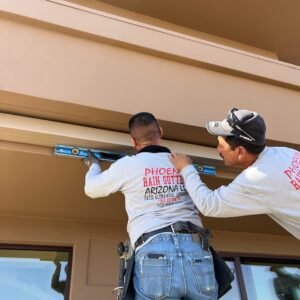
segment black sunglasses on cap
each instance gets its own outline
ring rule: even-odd
[[[235,115],[235,111],[239,111],[238,110],[237,108],[233,108],[229,113],[226,119],[226,120],[231,127],[236,130],[244,134],[247,137],[243,136],[243,138],[246,138],[250,142],[254,142],[257,140],[254,138],[242,128],[244,122],[252,118],[254,116],[253,112],[247,119],[241,121],[241,120],[237,119],[239,118]]]

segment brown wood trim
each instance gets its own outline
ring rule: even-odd
[[[0,243],[0,249],[17,250],[28,250],[47,251],[63,251],[72,253],[73,249],[73,247],[67,246],[56,246],[50,245],[52,246],[44,245],[37,245],[19,244],[4,244]]]
[[[239,289],[241,297],[242,300],[248,300],[247,291],[246,293],[246,288],[242,271],[240,258],[237,256],[234,257],[234,262],[236,273],[236,278],[238,282]]]
[[[248,253],[230,252],[226,252],[218,251],[219,254],[224,258],[228,258],[239,257],[243,259],[246,258],[246,259],[250,258],[251,259],[255,259],[276,260],[294,261],[298,261],[300,264],[300,256],[296,256],[292,255],[291,256],[287,255],[280,255],[256,253]]]

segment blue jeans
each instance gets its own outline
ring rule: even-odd
[[[214,274],[213,259],[211,253],[202,249],[198,235],[194,234],[183,234],[163,233],[157,235],[150,241],[137,250],[135,260],[134,281],[134,285],[136,292],[135,300],[158,300],[162,299],[175,300],[202,300],[200,299],[212,300],[217,299],[218,289]]]

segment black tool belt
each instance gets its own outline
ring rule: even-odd
[[[209,246],[208,239],[210,235],[209,231],[194,224],[190,222],[182,222],[180,221],[163,228],[146,233],[139,237],[138,239],[135,243],[135,248],[139,247],[141,245],[146,242],[149,238],[160,233],[170,232],[174,233],[191,234],[195,233],[199,234],[200,237],[202,242],[202,245],[204,249],[208,249]]]

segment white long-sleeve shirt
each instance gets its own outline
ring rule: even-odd
[[[111,165],[109,169],[102,172],[99,165],[93,163],[86,175],[85,188],[85,193],[92,198],[104,197],[114,192],[121,191],[125,196],[125,206],[128,216],[128,223],[127,228],[132,244],[144,233],[159,229],[170,225],[178,221],[189,221],[202,228],[202,223],[200,219],[198,210],[185,189],[183,179],[179,173],[173,166],[168,157],[169,153],[163,152],[156,153],[142,152],[136,155],[124,157]],[[113,202],[111,208],[113,210]]]
[[[217,217],[231,217],[260,214],[267,214],[298,239],[300,239],[300,152],[289,148],[281,147],[266,147],[255,162],[238,176],[227,186],[223,186],[214,190],[210,190],[201,180],[193,166],[189,165],[182,169],[181,174],[184,179],[186,188],[201,213],[206,216]]]

